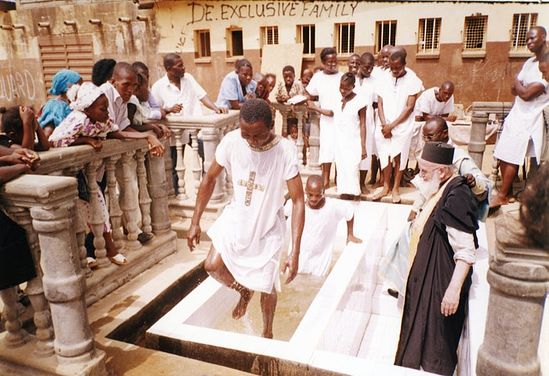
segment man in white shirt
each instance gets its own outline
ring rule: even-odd
[[[195,208],[187,238],[191,252],[201,237],[200,219],[215,187],[217,178],[225,169],[233,182],[234,193],[230,203],[209,230],[208,234],[212,240],[212,246],[205,262],[205,268],[212,277],[240,294],[240,299],[232,313],[233,319],[240,319],[245,313],[254,291],[261,291],[261,306],[263,314],[263,337],[272,338],[272,326],[277,299],[277,292],[280,288],[279,274],[280,270],[279,263],[284,241],[285,223],[283,210],[285,189],[287,188],[293,204],[292,229],[293,250],[284,262],[284,269],[290,269],[286,283],[291,282],[297,274],[304,215],[303,191],[295,147],[290,141],[273,133],[272,111],[266,101],[259,99],[250,99],[243,104],[240,113],[240,128],[229,132],[221,141],[216,151],[215,159],[203,179],[198,192]]]
[[[528,30],[526,42],[528,49],[536,55],[527,60],[514,82],[511,91],[516,96],[514,104],[504,122],[503,129],[493,154],[499,161],[502,178],[502,182],[497,194],[491,200],[490,207],[495,208],[508,202],[512,192],[512,184],[518,172],[519,166],[523,164],[525,157],[535,157],[540,164],[543,139],[543,110],[549,103],[549,84],[543,78],[539,68],[539,61],[549,50],[546,43],[546,30],[539,25]]]
[[[454,99],[453,95],[454,91],[454,84],[450,81],[444,81],[440,87],[434,87],[426,90],[421,94],[417,100],[415,109],[416,113],[416,121],[426,121],[435,116],[439,116],[449,121],[454,121],[456,116],[449,116],[454,110]]]
[[[406,54],[398,49],[390,55],[390,73],[380,77],[378,82],[376,78],[376,92],[378,99],[378,114],[379,126],[375,131],[375,139],[380,162],[383,172],[383,178],[384,184],[382,189],[374,194],[372,200],[378,200],[392,192],[392,203],[399,203],[401,199],[399,192],[401,179],[407,162],[413,130],[414,120],[413,112],[417,96],[422,89],[422,82],[414,73],[406,68]],[[395,179],[391,191],[390,182],[394,164]]]

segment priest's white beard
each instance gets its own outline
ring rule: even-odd
[[[439,171],[434,171],[430,180],[428,181],[424,180],[419,174],[414,177],[411,182],[420,192],[427,200],[432,196],[439,190],[441,178],[440,180],[441,175]]]

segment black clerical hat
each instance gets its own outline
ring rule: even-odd
[[[447,143],[441,142],[429,142],[425,144],[422,152],[421,159],[434,163],[444,165],[453,165],[454,148]]]

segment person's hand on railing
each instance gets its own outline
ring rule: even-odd
[[[181,104],[175,104],[175,105],[171,107],[166,109],[166,113],[180,113],[183,109],[183,105]]]
[[[152,128],[158,139],[164,139],[169,138],[172,136],[172,132],[170,128],[163,124],[157,123],[159,124],[151,124]]]
[[[102,150],[103,145],[103,141],[99,139],[91,138],[87,143],[94,148],[95,151],[98,152]]]
[[[192,223],[187,234],[187,244],[191,253],[194,249],[196,245],[197,246],[200,242],[201,233],[201,229],[199,225],[193,224]]]
[[[38,166],[40,159],[37,153],[31,150],[24,148],[17,148],[10,154],[0,157],[0,163],[2,164],[9,165],[24,164],[28,166],[31,170],[35,170]]]
[[[151,134],[150,133],[147,137],[147,141],[149,145],[149,151],[153,156],[158,157],[162,156],[164,154],[165,150],[163,144],[159,141],[157,137]]]

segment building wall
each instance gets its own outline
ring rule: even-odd
[[[456,101],[468,106],[472,101],[502,101],[513,100],[508,88],[526,57],[509,57],[509,42],[513,13],[538,13],[538,25],[549,25],[549,4],[462,2],[376,2],[232,1],[157,1],[153,10],[139,10],[131,0],[119,1],[49,1],[21,0],[17,9],[0,15],[0,23],[4,25],[23,24],[26,29],[0,30],[0,105],[31,103],[38,107],[46,100],[38,42],[39,35],[92,35],[95,59],[107,57],[130,62],[141,60],[149,65],[153,81],[164,73],[161,63],[162,55],[169,52],[181,52],[188,71],[193,74],[215,101],[221,78],[234,67],[234,58],[227,58],[225,34],[228,27],[241,27],[243,31],[244,54],[253,64],[256,71],[261,68],[259,27],[277,25],[279,30],[279,43],[295,43],[297,24],[316,24],[316,58],[303,60],[303,66],[313,67],[320,64],[319,53],[322,48],[334,45],[334,23],[355,22],[355,51],[360,53],[374,50],[375,22],[383,20],[397,20],[396,44],[405,46],[408,52],[408,64],[423,80],[426,87],[439,84],[447,78],[456,83]],[[461,53],[464,17],[478,13],[488,16],[486,55],[480,58],[464,58]],[[419,18],[442,17],[440,38],[441,44],[439,57],[428,59],[416,58],[416,43]],[[194,30],[210,29],[212,55],[210,59],[194,59]],[[76,20],[77,27],[64,25],[63,20]],[[50,28],[38,27],[38,21],[49,21]],[[88,23],[90,18],[101,19],[100,26]],[[346,58],[340,56],[341,70],[345,70]],[[119,22],[118,17],[128,17],[131,22]],[[137,20],[137,15],[149,17],[145,20]]]

